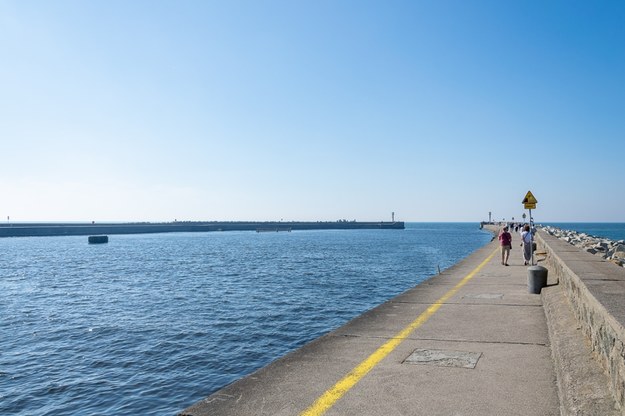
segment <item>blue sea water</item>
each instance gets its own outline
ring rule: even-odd
[[[0,239],[0,385],[0,415],[116,415],[121,414],[172,415],[226,385],[434,275],[438,267],[446,269],[492,239],[492,235],[472,223],[412,223],[404,230],[364,230],[296,231],[288,233],[222,232],[111,236],[108,245],[87,245],[87,237],[44,237]]]
[[[545,223],[542,225],[550,225],[565,230],[575,231],[588,234],[593,236],[606,238],[617,241],[620,240],[625,240],[625,223],[583,223],[580,222],[576,223]]]

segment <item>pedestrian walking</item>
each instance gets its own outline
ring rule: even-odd
[[[523,226],[523,230],[521,233],[521,237],[522,241],[521,245],[523,248],[522,253],[523,251],[524,265],[528,265],[531,261],[532,255],[532,234],[530,230],[530,226],[527,224]]]
[[[509,230],[508,226],[504,226],[498,237],[500,242],[501,248],[501,264],[507,266],[508,266],[508,261],[511,249],[512,237],[508,230]]]

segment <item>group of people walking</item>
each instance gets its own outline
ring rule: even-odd
[[[521,229],[522,230],[520,235],[521,239],[521,245],[523,249],[524,266],[530,264],[532,256],[533,244],[532,245],[533,239],[532,232],[529,225],[525,224]],[[509,227],[506,225],[499,234],[498,238],[501,246],[501,265],[509,266],[508,262],[512,245],[512,236],[509,231]]]

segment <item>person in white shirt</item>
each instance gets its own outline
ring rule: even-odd
[[[523,230],[521,233],[522,244],[523,250],[524,265],[528,265],[531,261],[532,255],[532,235],[530,231],[530,227],[527,223],[523,228]]]

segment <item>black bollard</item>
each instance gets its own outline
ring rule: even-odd
[[[541,289],[547,285],[548,270],[544,267],[540,266],[531,266],[527,268],[528,272],[528,292],[534,294],[541,294]]]

